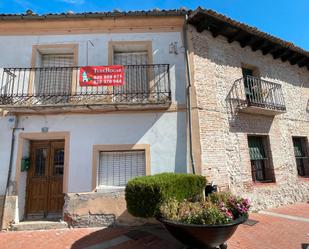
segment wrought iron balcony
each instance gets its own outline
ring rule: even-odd
[[[282,113],[286,111],[286,108],[281,85],[279,84],[257,78],[258,77],[247,76],[247,77],[236,80],[233,85],[229,93],[228,98],[232,103],[236,103],[237,110],[252,113],[258,113],[268,115],[274,115]]]
[[[0,69],[0,108],[11,110],[24,109],[22,110],[70,107],[82,107],[90,109],[96,108],[97,109],[101,106],[108,106],[113,107],[118,106],[135,106],[140,105],[142,109],[149,105],[156,106],[167,107],[171,101],[171,94],[169,68],[169,64],[153,64],[149,65],[124,65],[124,72],[125,84],[122,86],[82,86],[79,81],[80,73],[80,67],[55,67],[33,68],[4,68]]]

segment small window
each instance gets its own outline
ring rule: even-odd
[[[117,187],[121,186],[125,186],[128,181],[133,178],[138,176],[142,176],[146,175],[145,150],[132,150],[130,151],[108,151],[100,152],[99,159],[99,165],[98,169],[97,176],[98,187],[110,186]]]
[[[307,138],[305,137],[292,137],[293,141],[294,151],[296,162],[298,175],[304,177],[309,177],[309,163],[308,159]]]
[[[269,157],[269,150],[268,141],[266,136],[248,136],[248,142],[249,150],[251,165],[252,178],[254,182],[273,182],[274,180],[274,171],[272,167],[270,158]]]

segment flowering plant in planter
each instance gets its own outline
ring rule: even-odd
[[[206,185],[206,180],[203,176],[188,174],[163,173],[155,175],[139,177],[133,179],[129,181],[126,187],[126,200],[128,212],[134,216],[145,218],[157,218],[173,236],[187,246],[195,248],[226,248],[226,242],[233,234],[236,230],[238,225],[244,222],[248,217],[248,212],[250,205],[248,200],[240,197],[237,197],[227,192],[213,193],[205,199],[203,195]]]
[[[162,204],[160,208],[160,212],[161,218],[166,219],[172,221],[180,222],[188,224],[213,225],[222,224],[227,224],[241,217],[247,217],[250,206],[248,199],[237,197],[225,192],[220,193],[214,193],[207,197],[205,201],[197,202],[191,202],[186,200],[178,201],[174,198],[170,198]]]

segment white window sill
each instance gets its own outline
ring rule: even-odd
[[[96,192],[101,193],[107,193],[120,192],[124,192],[125,188],[125,186],[100,186],[96,188]]]

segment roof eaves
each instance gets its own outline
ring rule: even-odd
[[[281,47],[281,49],[285,48],[294,53],[294,57],[297,56],[302,56],[307,57],[308,63],[306,63],[308,70],[309,68],[309,52],[297,46],[290,42],[285,41],[279,38],[266,33],[261,31],[255,27],[252,27],[240,22],[234,20],[224,15],[218,13],[212,10],[202,9],[204,8],[199,7],[190,14],[188,20],[189,23],[195,26],[199,25],[200,22],[207,19],[209,17],[215,19],[219,22],[223,23],[227,27],[232,27],[230,28],[241,30],[257,38],[266,40],[269,44],[273,44],[273,46],[277,46]]]

